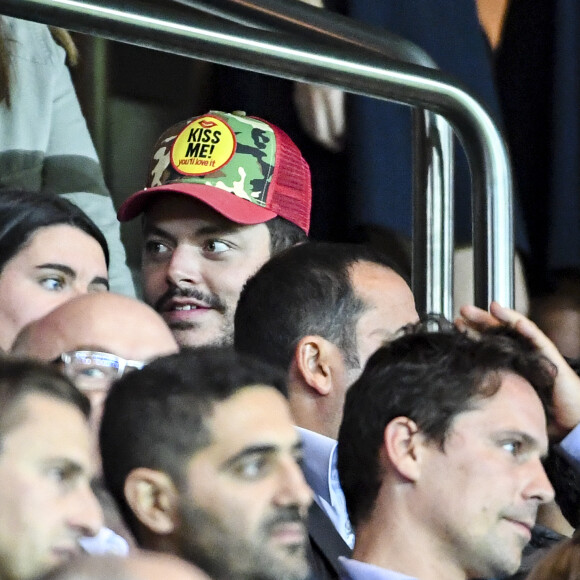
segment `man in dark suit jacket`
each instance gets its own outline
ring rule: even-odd
[[[336,471],[336,438],[342,415],[345,393],[361,371],[372,352],[397,332],[401,326],[417,319],[412,292],[403,277],[394,270],[392,262],[378,251],[360,245],[311,242],[293,248],[271,259],[246,284],[237,307],[234,323],[234,340],[236,349],[263,359],[286,370],[291,411],[302,437],[304,448],[303,470],[307,481],[314,491],[315,504],[311,507],[308,524],[311,543],[311,565],[321,579],[336,579],[338,575],[337,562],[339,556],[347,556],[354,541]]]
[[[338,580],[339,576],[338,562],[340,557],[350,557],[352,553],[351,547],[347,545],[334,526],[332,522],[316,502],[312,502],[308,517],[308,529],[310,544],[309,559],[312,575],[315,580]]]

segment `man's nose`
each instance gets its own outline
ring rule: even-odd
[[[183,285],[198,284],[202,281],[202,259],[195,247],[183,245],[176,247],[169,261],[166,277],[169,284],[179,287]]]
[[[104,518],[101,506],[90,486],[88,484],[81,489],[78,489],[71,498],[70,507],[70,511],[68,517],[68,525],[78,531],[80,536],[95,536],[104,524]]]
[[[303,473],[300,467],[293,458],[289,458],[281,471],[280,484],[277,500],[280,505],[297,505],[305,517],[308,508],[312,502],[313,496],[312,490],[305,481]]]
[[[530,466],[531,474],[530,472],[529,482],[523,491],[527,499],[537,499],[539,504],[551,502],[555,496],[554,490],[548,478],[544,468],[540,460],[539,459]]]

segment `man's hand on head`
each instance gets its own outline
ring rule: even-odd
[[[551,340],[530,320],[520,313],[508,308],[503,307],[496,302],[492,302],[489,312],[471,305],[463,306],[460,310],[462,317],[456,320],[456,325],[460,328],[471,329],[477,331],[487,328],[501,325],[510,326],[530,340],[543,355],[553,363],[558,373],[555,378],[553,404],[554,408],[554,424],[550,426],[550,434],[559,441],[580,423],[580,378],[567,362]]]

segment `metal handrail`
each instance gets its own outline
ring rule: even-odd
[[[0,12],[14,16],[62,26],[78,31],[139,45],[301,81],[323,83],[356,93],[428,109],[445,117],[455,129],[466,151],[472,171],[475,263],[475,303],[485,308],[492,299],[513,306],[513,246],[511,174],[505,145],[497,127],[486,110],[469,92],[443,73],[367,54],[315,42],[248,28],[221,21],[217,31],[215,19],[185,17],[183,11],[147,6],[147,12],[143,13],[144,3],[133,0],[105,0],[96,5],[86,0],[0,0]]]
[[[451,319],[453,315],[453,261],[454,231],[453,210],[454,206],[453,183],[453,135],[450,127],[444,118],[424,109],[414,109],[412,117],[413,147],[413,213],[412,283],[417,309],[421,312],[438,312]],[[343,45],[372,54],[431,68],[437,68],[436,64],[426,52],[412,43],[391,33],[368,26],[363,27],[349,18],[293,0],[172,0],[177,3],[226,19],[294,34],[316,41],[326,41],[329,46]]]
[[[259,26],[268,30],[283,31],[300,34],[300,38],[308,38],[316,42],[326,41],[329,47],[336,46],[340,42],[355,48],[384,56],[399,61],[437,69],[437,64],[424,50],[407,40],[383,29],[376,28],[367,24],[363,26],[351,19],[339,14],[318,8],[297,0],[171,0],[175,3],[193,8],[219,17],[253,26]]]

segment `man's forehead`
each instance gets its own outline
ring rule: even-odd
[[[40,460],[51,461],[67,461],[76,464],[80,470],[89,473],[92,468],[90,458],[90,434],[88,422],[82,412],[72,403],[44,393],[32,391],[19,398],[11,411],[14,419],[11,428],[5,431],[5,450],[13,449],[20,457],[26,455]]]
[[[358,262],[351,267],[350,274],[355,295],[365,304],[365,310],[358,319],[357,328],[359,347],[370,352],[361,352],[365,359],[380,346],[381,342],[392,339],[393,335],[407,324],[416,322],[418,318],[413,295],[411,289],[401,276],[387,266],[371,262]],[[371,342],[367,345],[363,344],[365,339]]]
[[[28,342],[26,348],[27,354],[39,359],[51,362],[65,352],[80,350],[97,350],[103,352],[108,352],[122,356],[122,354],[115,352],[115,347],[118,340],[115,332],[116,324],[112,318],[108,324],[102,324],[95,320],[96,324],[92,324],[88,319],[82,321],[72,317],[58,326],[42,325],[31,329]],[[104,333],[98,331],[104,329]]]
[[[473,399],[469,409],[457,415],[452,423],[452,429],[459,427],[469,431],[503,433],[519,433],[527,438],[529,444],[534,444],[543,454],[547,449],[548,443],[546,414],[541,400],[532,385],[522,376],[509,372],[499,372],[495,379],[500,381],[499,387],[495,393],[488,397],[477,397]]]
[[[282,394],[273,387],[265,385],[253,385],[243,387],[230,397],[214,405],[212,417],[208,421],[208,425],[211,431],[213,445],[229,447],[233,444],[240,449],[248,445],[261,444],[269,442],[291,446],[298,442],[299,438],[294,428],[287,401]]]
[[[491,388],[496,387],[494,391],[488,396],[475,396],[473,403],[474,408],[478,408],[482,409],[488,407],[503,408],[507,405],[517,405],[537,411],[545,420],[545,412],[543,404],[537,392],[530,382],[524,377],[509,370],[499,369],[497,371],[489,373],[483,379],[483,393],[486,389],[485,383],[489,383]]]
[[[21,413],[21,416],[27,419],[34,419],[35,422],[44,422],[48,425],[54,424],[49,416],[53,415],[72,414],[82,418],[81,422],[86,423],[83,413],[73,402],[44,391],[31,389],[25,392],[15,400],[14,409],[16,413]],[[57,431],[61,431],[61,426],[55,425]],[[37,421],[37,417],[40,417],[40,421]]]

